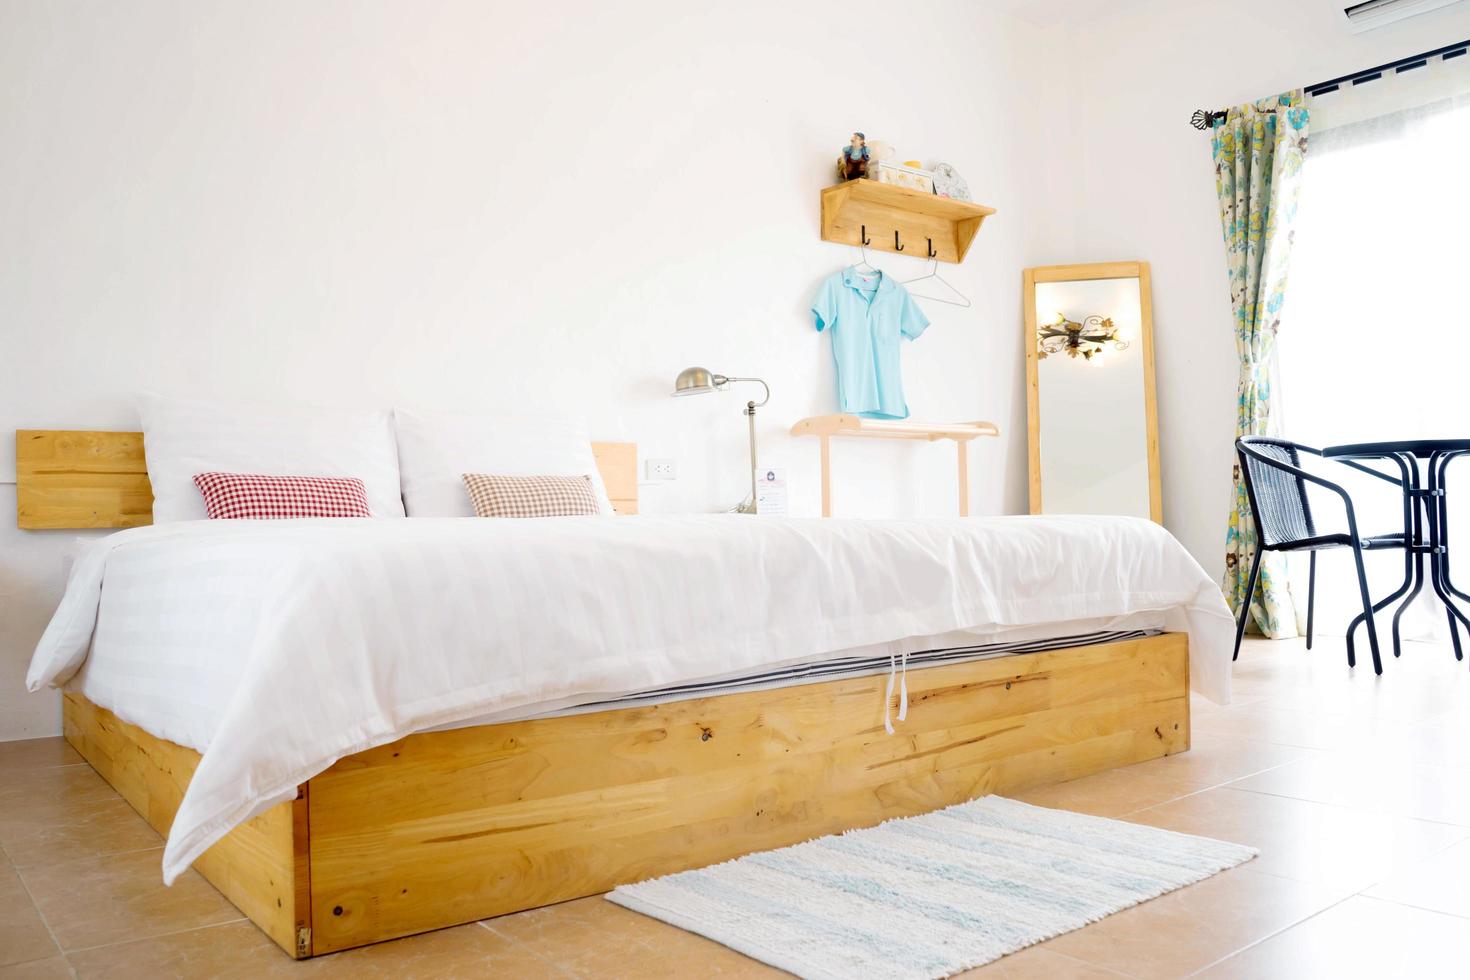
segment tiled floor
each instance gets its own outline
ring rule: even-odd
[[[1263,854],[1243,867],[1138,906],[970,973],[975,977],[1206,977],[1356,978],[1470,976],[1470,672],[1444,648],[1411,644],[1381,679],[1362,669],[1349,675],[1339,643],[1323,639],[1309,655],[1295,642],[1250,641],[1236,670],[1236,703],[1224,708],[1196,700],[1192,752],[1018,796],[1032,802],[1254,844]],[[86,977],[687,977],[776,975],[733,951],[593,898],[294,964],[196,874],[167,889],[159,882],[160,839],[58,738],[0,745],[0,978]]]

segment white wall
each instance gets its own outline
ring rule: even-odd
[[[1072,202],[1075,250],[1058,250],[1054,261],[1142,259],[1152,263],[1165,523],[1214,577],[1223,574],[1224,534],[1233,451],[1237,367],[1208,136],[1186,125],[1194,108],[1218,109],[1470,38],[1470,4],[1460,4],[1356,36],[1338,25],[1330,0],[1144,0],[1121,6],[1073,34],[1070,49],[1086,84],[1076,85],[1065,113],[1070,127],[1065,141],[1080,163]]]
[[[884,2],[552,4],[3,0],[0,24],[0,427],[135,427],[131,396],[141,390],[226,399],[496,409],[559,407],[588,414],[597,438],[637,440],[644,456],[676,458],[680,480],[642,488],[646,512],[719,508],[742,496],[743,422],[738,395],[669,400],[672,377],[688,364],[768,378],[774,394],[762,417],[763,463],[788,465],[795,513],[817,511],[816,447],[783,436],[794,419],[835,409],[830,346],[805,314],[817,283],[854,256],[818,238],[818,192],[853,127],[896,144],[901,156],[953,162],[981,201],[997,207],[963,266],[943,271],[976,302],[970,311],[930,304],[934,327],[904,351],[907,393],[914,417],[995,419],[1005,434],[971,453],[975,513],[1024,510],[1025,451],[1018,320],[1021,267],[1070,256],[1070,216],[1051,206],[1067,170],[1050,142],[1055,116],[1034,111],[1065,75],[1036,76],[1054,34],[963,0],[927,0],[909,17]],[[0,520],[0,739],[57,731],[56,696],[25,694],[22,680],[29,654],[60,594],[64,534],[22,533]],[[942,446],[842,446],[835,452],[843,514],[953,513],[953,450]],[[0,443],[0,512],[14,513],[13,450],[8,433]],[[922,271],[919,261],[885,256],[873,260],[902,278]]]

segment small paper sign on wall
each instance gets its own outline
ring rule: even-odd
[[[762,516],[786,516],[788,512],[787,507],[787,490],[784,469],[778,468],[763,468],[757,472],[756,489],[757,513]]]

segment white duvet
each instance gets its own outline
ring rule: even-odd
[[[1218,588],[1172,536],[1154,523],[1133,518],[1029,517],[904,520],[780,519],[720,516],[505,520],[462,519],[190,522],[126,530],[98,541],[77,559],[62,602],[35,652],[28,676],[30,690],[69,683],[134,725],[204,753],[168,836],[164,880],[171,882],[231,827],[295,795],[297,786],[339,758],[426,728],[482,717],[517,717],[604,697],[812,659],[830,652],[961,631],[992,633],[1040,624],[1108,622],[1147,612],[1164,628],[1189,631],[1194,690],[1217,701],[1228,701],[1232,622]]]

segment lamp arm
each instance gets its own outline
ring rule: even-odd
[[[769,401],[770,393],[769,385],[763,380],[759,378],[747,377],[724,377],[725,383],[734,382],[744,382],[759,383],[764,388],[764,397],[760,402],[755,403],[755,407],[762,407]]]

